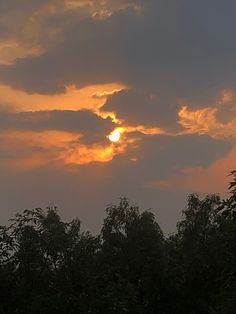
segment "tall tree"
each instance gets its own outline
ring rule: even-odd
[[[123,198],[118,205],[112,205],[107,208],[107,216],[105,219],[101,234],[102,238],[102,264],[104,280],[109,283],[105,289],[104,297],[107,304],[107,310],[116,313],[156,313],[162,306],[161,300],[162,296],[162,287],[164,284],[164,239],[163,234],[153,214],[149,211],[139,212],[139,208],[130,204],[127,199]]]

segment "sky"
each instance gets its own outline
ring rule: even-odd
[[[100,231],[107,204],[118,202],[119,197],[127,197],[144,210],[151,207],[165,233],[174,232],[177,220],[181,219],[181,212],[185,207],[188,193],[198,193],[203,196],[209,193],[220,193],[223,198],[227,196],[228,173],[236,167],[236,21],[235,16],[236,4],[234,0],[43,0],[0,0],[0,209],[0,224],[4,224],[17,212],[26,208],[57,206],[64,220],[80,217],[83,228],[94,233]]]

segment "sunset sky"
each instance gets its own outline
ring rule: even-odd
[[[236,0],[28,0],[0,0],[0,169],[1,173],[0,224],[4,224],[17,211],[27,208],[57,205],[63,218],[68,219],[78,216],[83,221],[83,228],[96,232],[100,229],[106,205],[117,201],[122,195],[146,209],[152,208],[164,230],[172,233],[186,203],[186,196],[194,191],[202,195],[213,192],[226,196],[228,178],[227,174],[236,167]]]

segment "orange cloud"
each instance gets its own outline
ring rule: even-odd
[[[113,14],[114,12],[122,10],[131,9],[139,15],[142,11],[142,7],[140,4],[130,3],[128,0],[127,3],[121,1],[101,0],[64,0],[64,5],[66,10],[74,10],[79,9],[81,10],[82,8],[88,13],[94,17],[97,18],[107,18]]]
[[[47,30],[45,33],[45,20],[47,23],[47,18],[60,13],[64,6],[62,0],[51,0],[47,3],[38,1],[39,2],[34,1],[31,5],[27,5],[27,2],[13,5],[9,2],[9,6],[4,7],[4,4],[1,8],[0,17],[0,25],[5,31],[4,41],[1,42],[0,47],[0,64],[9,64],[14,63],[17,58],[23,58],[32,55],[39,55],[46,51],[54,45],[62,40],[62,28],[51,24],[52,25],[47,24]]]
[[[69,11],[78,10],[78,14],[81,16],[92,16],[96,18],[103,19],[109,17],[117,10],[126,9],[126,7],[132,8],[135,12],[140,13],[141,7],[137,5],[130,4],[121,6],[119,2],[113,1],[95,0],[50,0],[47,2],[34,1],[33,5],[26,5],[26,2],[21,4],[16,4],[15,6],[10,4],[8,8],[4,10],[4,5],[1,13],[0,11],[0,25],[5,31],[4,41],[1,41],[0,46],[0,64],[13,64],[17,58],[23,58],[32,55],[39,55],[43,53],[60,42],[64,39],[64,32],[68,24],[69,19],[71,23],[71,16]],[[48,23],[48,17],[59,17],[58,23]],[[45,27],[48,30],[45,32]]]
[[[187,106],[183,106],[179,112],[179,123],[183,126],[184,130],[183,134],[206,134],[211,136],[215,138],[236,138],[236,118],[234,118],[230,121],[226,123],[219,122],[216,117],[218,110],[217,108],[212,108],[208,107],[201,109],[194,110],[190,110]]]
[[[80,138],[80,134],[61,131],[39,131],[41,132],[33,131],[14,131],[8,130],[10,131],[0,131],[0,139],[4,148],[8,148],[17,147],[21,149],[25,147],[31,147],[48,149],[52,149],[56,148],[59,149],[63,149],[67,147],[70,142],[76,141]]]
[[[2,41],[0,44],[0,64],[11,64],[16,58],[29,56],[30,55],[38,55],[42,52],[39,47],[28,47],[28,45],[25,46],[13,39],[9,39],[11,40]]]
[[[150,183],[152,187],[165,190],[180,190],[192,192],[203,193],[222,193],[225,197],[227,189],[229,180],[228,173],[236,168],[236,145],[229,154],[223,158],[215,161],[207,168],[200,167],[190,168],[186,168],[181,171],[181,173],[169,177],[168,179],[154,182]]]
[[[89,16],[102,19],[111,16],[115,11],[127,8],[114,1],[95,0],[50,0],[46,2],[35,1],[32,5],[26,5],[26,3],[13,5],[10,4],[8,8],[4,10],[4,5],[1,13],[0,11],[0,25],[6,32],[3,40],[0,44],[0,64],[13,64],[17,58],[24,58],[33,55],[39,55],[43,53],[60,42],[64,39],[64,32],[68,24],[69,19],[71,23],[71,16],[69,11],[78,10],[78,14],[81,16]],[[58,23],[48,23],[48,17],[59,17]],[[140,12],[140,6],[130,4],[129,7],[134,9],[134,11]],[[48,30],[45,32],[45,27]]]
[[[122,121],[116,118],[116,115],[113,113],[109,113],[109,116],[112,118],[114,114],[113,122],[117,123],[117,124],[121,125],[118,129],[120,132],[125,134],[137,132],[141,133],[145,135],[161,135],[166,134],[168,133],[164,130],[160,128],[156,127],[157,128],[140,125],[136,126],[130,126],[126,124],[122,124]]]
[[[9,111],[15,111],[20,112],[24,111],[65,110],[73,110],[88,109],[98,113],[99,108],[103,105],[109,95],[125,88],[125,86],[118,83],[109,83],[111,84],[96,85],[88,86],[79,90],[74,86],[68,86],[65,94],[53,95],[31,94],[25,93],[27,92],[17,90],[5,85],[0,85],[0,110]],[[98,94],[104,97],[93,97]]]
[[[125,141],[117,144],[109,143],[106,145],[96,144],[90,145],[86,145],[80,142],[80,135],[76,133],[65,132],[61,131],[43,131],[39,132],[27,131],[2,131],[0,133],[1,149],[4,153],[1,159],[1,167],[15,168],[17,170],[29,170],[36,167],[48,164],[60,165],[84,165],[93,162],[110,162],[116,155],[124,152],[127,145]]]
[[[9,159],[1,161],[1,165],[0,168],[5,169],[21,171],[28,171],[35,168],[48,164],[48,160],[45,155],[46,154],[39,153],[35,153],[28,156],[22,157],[20,157],[16,159]]]
[[[221,94],[221,98],[219,102],[219,104],[224,104],[230,102],[234,99],[234,95],[233,91],[229,89],[224,89],[226,90],[223,90]]]
[[[123,153],[125,149],[125,145],[121,145],[117,146],[111,143],[110,145],[105,146],[94,144],[96,145],[88,146],[81,144],[72,149],[62,153],[60,157],[66,164],[70,164],[79,165],[88,164],[92,162],[108,162],[112,160],[113,160],[114,156],[118,154]]]

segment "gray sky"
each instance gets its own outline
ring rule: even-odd
[[[143,209],[152,208],[165,231],[172,232],[186,203],[187,194],[194,192],[203,194],[215,192],[225,196],[227,190],[228,172],[236,168],[236,113],[235,90],[236,75],[235,0],[205,0],[111,0],[107,1],[67,0],[0,0],[0,166],[1,178],[0,222],[5,223],[16,211],[53,204],[58,206],[63,217],[68,220],[78,215],[85,228],[97,233],[101,225],[106,205],[117,202],[120,196],[126,196]],[[120,132],[120,140],[116,142],[109,141],[109,134],[116,129]]]

